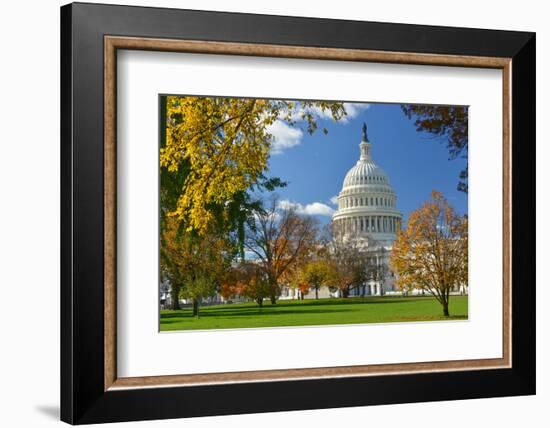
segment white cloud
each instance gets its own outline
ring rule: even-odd
[[[347,123],[350,119],[354,119],[355,118],[363,111],[369,108],[371,104],[365,103],[344,103],[344,107],[347,113],[347,115],[343,120],[344,123]]]
[[[307,215],[311,215],[332,216],[335,210],[327,205],[323,203],[319,202],[315,202],[310,204],[303,205],[296,202],[292,202],[288,200],[282,200],[278,202],[278,208],[283,209],[294,209],[298,214]]]
[[[305,205],[303,208],[303,212],[304,214],[313,215],[317,215],[330,216],[334,213],[334,209],[323,203],[317,202],[313,202],[315,203]]]
[[[273,124],[269,126],[267,130],[273,137],[272,154],[280,154],[286,149],[300,144],[303,136],[303,132],[300,129],[291,127],[281,120],[276,120]]]
[[[290,126],[282,120],[276,120],[272,125],[268,126],[267,131],[273,136],[272,155],[280,154],[287,149],[301,144],[304,133],[300,128]],[[302,113],[306,111],[312,113],[319,119],[328,120],[332,120],[332,114],[330,110],[326,109],[324,110],[317,106],[296,109],[292,115],[292,120],[303,124]],[[355,118],[363,111],[371,106],[366,103],[344,103],[343,105],[347,113],[339,122],[346,125],[350,120]]]
[[[337,205],[338,203],[338,196],[336,195],[330,198],[330,202],[334,205]]]

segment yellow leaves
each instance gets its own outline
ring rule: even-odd
[[[316,287],[324,285],[329,285],[335,282],[337,277],[336,270],[333,264],[328,260],[319,259],[311,261],[305,265],[301,271],[300,280],[301,283],[306,284],[310,287]]]
[[[166,147],[160,150],[160,166],[172,171],[177,170],[183,161],[189,165],[190,172],[185,181],[174,215],[187,224],[188,229],[204,233],[214,218],[208,208],[209,204],[222,204],[232,199],[233,195],[250,187],[260,176],[267,166],[269,143],[260,114],[265,106],[265,101],[243,99],[191,97],[167,97],[167,124]]]
[[[215,205],[222,205],[231,201],[237,193],[245,191],[255,185],[266,170],[273,137],[268,133],[268,127],[278,119],[285,120],[293,126],[298,103],[292,101],[213,97],[177,96],[168,96],[166,103],[166,145],[160,149],[160,167],[174,173],[184,166],[189,170],[178,198],[176,209],[170,215],[185,223],[187,229],[196,231],[200,234],[204,234],[215,219],[211,209]],[[346,114],[342,103],[322,102],[301,102],[302,110],[315,107],[324,111],[329,109],[336,121]],[[309,113],[304,116],[308,126],[308,131],[313,132],[316,127],[314,117]]]

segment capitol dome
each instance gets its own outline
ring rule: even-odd
[[[358,185],[367,184],[389,184],[389,181],[384,171],[380,167],[375,164],[369,156],[366,153],[363,159],[363,157],[358,161],[356,165],[349,170],[345,177],[343,185],[343,189]],[[369,148],[367,143],[361,143],[360,146],[361,150],[367,152]]]
[[[364,123],[362,139],[359,145],[360,156],[355,166],[350,169],[345,176],[342,189],[337,198],[338,202],[338,209],[333,216],[333,224],[337,235],[351,237],[356,236],[370,237],[380,242],[384,246],[391,246],[396,237],[396,233],[400,226],[402,215],[396,208],[396,195],[385,172],[373,161],[371,153],[371,144],[367,136],[367,129]]]

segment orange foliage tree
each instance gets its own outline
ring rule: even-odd
[[[243,262],[229,270],[222,283],[220,293],[227,299],[236,296],[241,296],[254,300],[261,308],[263,305],[263,299],[270,296],[270,288],[265,273],[258,264],[250,261],[243,261]]]
[[[409,216],[407,227],[398,233],[390,258],[390,266],[397,275],[396,283],[404,290],[411,288],[417,288],[432,294],[442,306],[444,316],[449,316],[449,300],[450,292],[455,288],[467,283],[468,271],[468,224],[467,217],[459,215],[447,201],[439,191],[432,191],[430,200],[426,202]]]
[[[253,255],[257,264],[264,273],[269,285],[270,291],[269,296],[272,304],[275,304],[281,290],[280,284],[285,275],[304,260],[308,258],[315,247],[318,228],[317,222],[311,217],[298,215],[293,208],[283,208],[279,207],[277,199],[273,197],[268,206],[257,211],[255,216],[248,226],[245,242],[245,248]]]

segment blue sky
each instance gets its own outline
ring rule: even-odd
[[[296,205],[299,211],[317,216],[324,223],[330,221],[330,214],[336,207],[331,200],[340,192],[345,174],[358,161],[362,122],[366,122],[368,126],[368,136],[372,146],[372,155],[375,162],[386,172],[397,195],[397,205],[406,220],[409,213],[417,208],[430,197],[431,189],[438,189],[460,213],[467,213],[467,195],[456,190],[459,172],[465,165],[466,159],[448,160],[449,155],[444,141],[437,140],[425,133],[416,131],[412,121],[406,118],[397,104],[346,104],[348,115],[345,121],[335,122],[321,115],[317,132],[310,136],[301,123],[296,130],[279,121],[270,129],[275,138],[274,151],[269,164],[269,176],[277,176],[288,182],[287,187],[277,190],[280,199]],[[325,136],[321,130],[325,126],[329,132]]]

